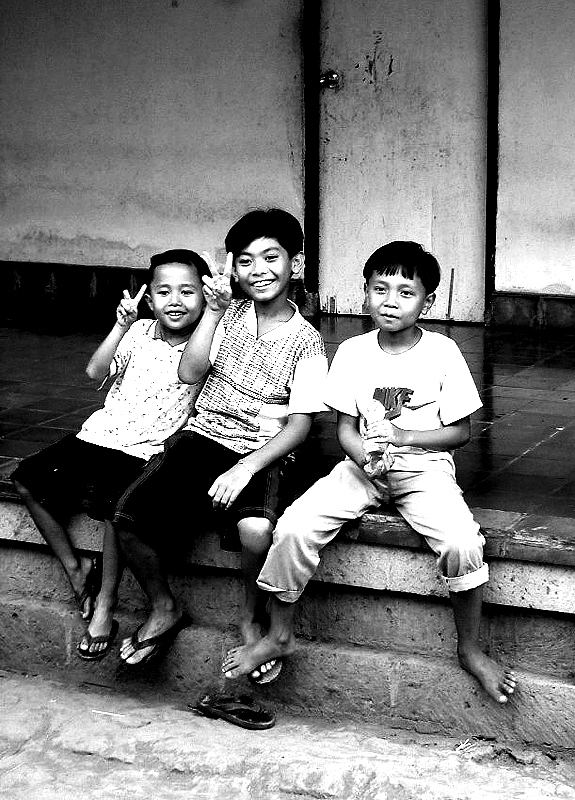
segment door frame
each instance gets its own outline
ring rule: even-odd
[[[320,57],[321,47],[321,0],[317,2],[303,3],[302,20],[303,97],[304,155],[304,185],[303,189],[306,266],[304,278],[309,307],[319,311],[319,244],[320,170],[320,93],[319,80],[322,68]],[[487,25],[486,71],[487,79],[486,104],[486,178],[485,219],[485,321],[489,323],[495,287],[497,199],[499,175],[498,165],[499,153],[499,69],[501,0],[484,0]]]

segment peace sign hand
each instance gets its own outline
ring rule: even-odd
[[[203,252],[202,256],[208,265],[212,276],[203,276],[203,291],[206,302],[209,309],[215,312],[225,312],[229,306],[232,298],[231,279],[233,264],[233,254],[228,251],[224,267],[218,266],[207,252]]]
[[[138,305],[143,296],[146,289],[146,285],[142,285],[134,298],[131,297],[128,290],[124,290],[122,299],[116,311],[117,318],[117,322],[121,327],[128,328],[137,320],[137,311]]]

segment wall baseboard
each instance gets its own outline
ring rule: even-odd
[[[541,295],[515,292],[494,292],[486,312],[486,324],[497,327],[567,328],[573,329],[575,325],[575,296],[555,295]]]

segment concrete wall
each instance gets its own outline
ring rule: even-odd
[[[573,99],[575,83],[575,4],[570,0],[502,0],[501,7],[500,174],[498,205],[496,268],[496,290],[575,295],[575,161],[574,152],[575,106]]]
[[[302,96],[299,0],[49,0],[3,0],[0,57],[0,141],[2,149],[0,260],[143,266],[151,252],[176,245],[213,249],[220,246],[228,226],[250,206],[278,204],[302,216]]]

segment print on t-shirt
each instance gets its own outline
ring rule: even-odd
[[[406,388],[387,387],[375,389],[373,395],[373,399],[381,403],[386,411],[385,418],[391,420],[399,417],[405,404],[406,407],[413,394],[414,390]]]

